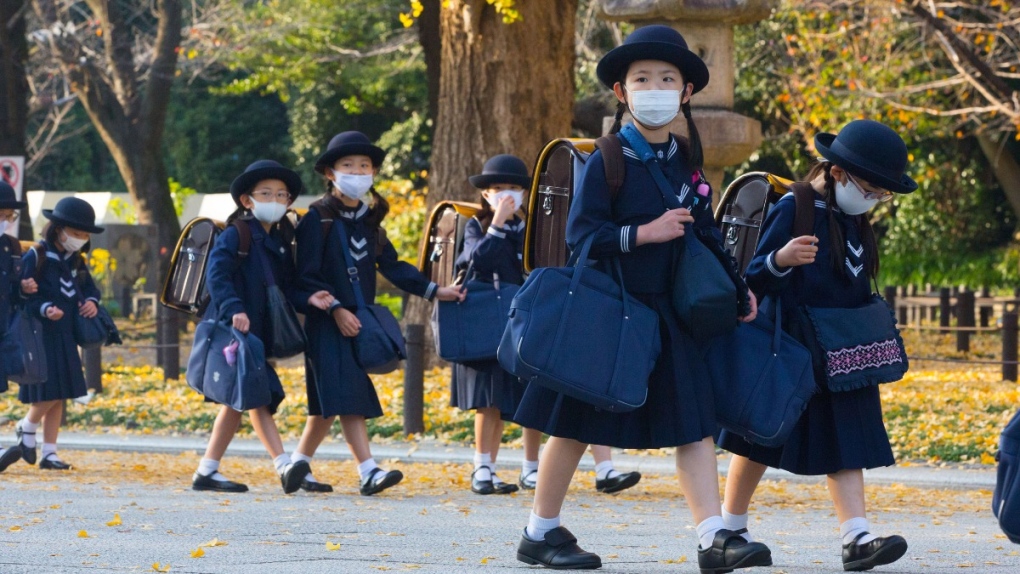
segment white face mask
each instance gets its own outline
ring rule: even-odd
[[[272,224],[278,222],[285,215],[288,205],[274,201],[264,202],[253,201],[253,206],[251,211],[256,219],[262,222]]]
[[[874,207],[880,201],[876,199],[866,199],[859,187],[848,178],[846,183],[836,182],[835,187],[836,203],[843,212],[849,215],[855,216],[865,213]]]
[[[508,196],[512,197],[514,201],[514,211],[517,211],[521,207],[523,200],[523,191],[519,190],[503,190],[489,196],[487,200],[490,205],[495,209],[503,197]]]
[[[7,230],[10,222],[7,220],[3,220],[1,221],[0,222],[0,235],[4,234]]]
[[[373,175],[360,175],[346,174],[333,170],[334,177],[333,184],[335,188],[345,195],[353,199],[360,200],[372,187],[374,178]]]
[[[679,113],[681,92],[674,90],[638,90],[629,92],[630,110],[635,120],[644,126],[655,128],[664,126],[671,122]]]
[[[74,252],[78,251],[88,242],[88,238],[82,239],[72,237],[65,232],[62,233],[63,236],[61,243],[67,252]]]

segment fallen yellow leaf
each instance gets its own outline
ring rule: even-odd
[[[333,543],[327,540],[326,543],[326,549],[329,551],[335,551],[340,549],[341,545],[340,543]]]
[[[110,527],[118,526],[122,525],[122,521],[119,515],[119,513],[115,513],[114,518],[110,521],[105,524]]]
[[[228,545],[228,541],[221,541],[217,538],[214,538],[213,540],[203,543],[198,546],[203,547],[213,547],[224,546]]]
[[[156,572],[169,572],[171,566],[170,564],[162,565],[158,562],[152,564],[152,570]]]
[[[86,530],[80,530],[78,533],[78,537],[81,538],[88,538],[89,536]]]
[[[205,552],[203,548],[200,546],[195,550],[193,550],[190,554],[192,558],[201,558],[205,556]]]
[[[15,525],[16,526],[11,526],[9,529],[9,531],[14,532],[20,531],[22,530],[21,526]]]

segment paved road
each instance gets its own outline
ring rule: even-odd
[[[0,573],[142,572],[169,565],[171,572],[234,574],[258,572],[289,573],[407,571],[448,573],[519,570],[530,568],[516,561],[514,548],[530,509],[531,494],[482,498],[467,491],[464,481],[467,465],[389,461],[409,475],[404,484],[379,497],[367,498],[356,495],[352,462],[319,462],[316,468],[339,483],[337,494],[282,496],[265,460],[232,459],[230,470],[253,485],[252,493],[226,496],[189,491],[187,478],[197,458],[192,454],[153,454],[105,451],[64,453],[78,468],[70,474],[55,474],[18,464],[0,476]],[[876,532],[905,534],[912,547],[904,559],[880,572],[961,572],[1014,573],[1020,571],[1020,553],[1001,534],[987,509],[990,493],[979,484],[941,491],[911,486],[909,482],[869,487],[869,503]],[[563,517],[585,547],[602,554],[606,572],[697,572],[693,526],[672,475],[648,476],[635,490],[613,497],[594,493],[589,473],[580,472]],[[762,484],[752,530],[774,549],[775,566],[752,571],[773,574],[841,572],[837,527],[826,493],[817,480],[794,484],[781,478]],[[898,471],[920,477],[920,483],[938,479],[938,470],[905,468]],[[190,556],[203,544],[216,539],[227,545],[203,547],[204,557]],[[106,525],[118,514],[121,524]],[[413,452],[423,458],[429,447]],[[463,454],[453,448],[448,456]]]

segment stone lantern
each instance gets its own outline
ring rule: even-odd
[[[720,196],[724,168],[745,161],[759,146],[762,139],[760,122],[733,112],[735,76],[734,47],[734,26],[749,24],[768,18],[777,2],[773,0],[599,0],[600,17],[613,21],[627,21],[636,25],[663,24],[673,27],[683,35],[691,49],[705,61],[710,71],[710,81],[707,87],[692,98],[692,114],[702,140],[705,158],[705,174],[716,191],[714,195],[717,202]],[[686,135],[686,121],[681,115],[669,126],[674,133]],[[610,116],[604,123],[604,132],[608,132],[613,120]]]

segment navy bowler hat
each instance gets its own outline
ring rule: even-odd
[[[532,179],[528,174],[528,169],[524,162],[515,156],[507,154],[499,154],[486,161],[481,174],[470,176],[469,181],[475,188],[486,189],[495,184],[514,184],[519,185],[527,189],[531,186]]]
[[[378,168],[385,158],[386,152],[372,143],[366,135],[357,131],[347,131],[334,136],[330,141],[325,152],[318,158],[314,167],[315,171],[324,174],[326,168],[332,168],[333,164],[340,158],[351,155],[365,155],[371,159],[374,167]]]
[[[892,192],[904,194],[914,192],[919,186],[914,180],[904,173],[908,162],[908,153],[904,141],[894,130],[879,122],[871,120],[854,120],[842,128],[838,134],[822,133],[815,136],[815,147],[824,158],[867,182]]]
[[[89,203],[79,198],[71,196],[60,199],[53,210],[47,209],[42,210],[43,216],[58,225],[90,233],[102,233],[104,228],[95,225],[95,211]]]
[[[684,37],[671,27],[663,25],[650,25],[638,29],[629,35],[621,45],[608,52],[598,63],[596,73],[600,81],[611,89],[616,82],[622,81],[630,64],[640,60],[658,60],[674,64],[681,72],[685,81],[693,84],[693,93],[700,92],[709,82],[709,71],[703,60],[689,49]]]
[[[272,160],[258,160],[247,167],[244,172],[233,180],[230,187],[230,193],[235,202],[240,206],[240,196],[251,191],[259,181],[270,179],[277,179],[283,181],[287,187],[292,200],[301,193],[303,186],[300,176],[295,172]]]
[[[22,201],[17,201],[14,188],[1,178],[0,179],[0,209],[20,209],[26,207],[26,203]]]

